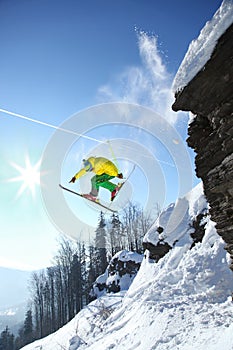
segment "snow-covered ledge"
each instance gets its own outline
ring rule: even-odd
[[[203,29],[201,31],[197,39],[193,40],[190,44],[187,52],[180,66],[173,82],[173,92],[176,94],[182,91],[188,84],[200,71],[205,69],[204,67],[211,57],[219,39],[225,32],[229,28],[233,21],[233,4],[232,0],[224,0],[222,4],[215,14],[211,20],[207,22]]]

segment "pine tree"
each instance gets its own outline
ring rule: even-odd
[[[13,334],[9,332],[9,329],[7,325],[4,331],[2,331],[0,338],[0,350],[14,350],[14,336]]]
[[[106,269],[108,264],[107,260],[106,241],[106,232],[105,228],[106,224],[105,221],[104,214],[101,212],[98,226],[96,230],[95,245],[96,254],[95,255],[96,273],[96,277],[102,274],[103,274]]]
[[[74,254],[72,263],[71,268],[71,283],[73,302],[73,309],[74,315],[80,311],[82,307],[82,284],[81,269],[81,265],[80,258],[78,254]]]
[[[121,222],[118,215],[114,213],[113,212],[111,219],[111,227],[109,233],[110,242],[111,250],[111,255],[113,256],[119,251],[123,249],[124,249],[123,234],[122,236]]]
[[[26,313],[24,324],[23,331],[24,345],[28,344],[32,342],[34,338],[33,331],[33,324],[32,315],[32,311],[29,309]]]

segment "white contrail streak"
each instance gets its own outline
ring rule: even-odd
[[[74,131],[50,124],[39,120],[35,119],[16,113],[3,109],[0,108],[0,112],[19,118],[38,124],[46,126],[60,131],[68,133],[84,138],[100,143],[104,143],[109,142],[108,140],[104,141],[99,140],[95,138],[82,134],[77,133]],[[161,163],[163,163],[169,165],[173,167],[174,165],[168,162],[160,160],[156,158],[157,161]],[[148,156],[143,155],[144,157],[149,158],[154,158],[151,154],[151,156],[146,155]],[[126,148],[134,150],[135,149],[128,146],[124,146],[124,148]]]
[[[79,134],[71,130],[65,129],[42,121],[35,119],[19,114],[9,111],[2,109],[0,109],[0,112],[13,116],[19,118],[30,121],[34,123],[35,123],[49,127],[60,131],[68,133],[85,138],[90,140],[95,141],[99,143],[105,143],[105,141],[101,141],[97,139],[87,136],[88,135]]]

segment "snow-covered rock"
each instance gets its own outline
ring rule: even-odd
[[[124,291],[128,290],[140,267],[141,262],[143,258],[143,255],[133,252],[126,250],[122,250],[114,255],[110,261],[105,273],[98,277],[94,283],[93,288],[91,294],[92,297],[99,297],[105,294],[106,292],[111,293],[111,292],[115,293],[120,291]]]
[[[205,218],[208,211],[208,206],[203,191],[202,183],[199,183],[197,187],[191,191],[184,197],[179,199],[162,211],[157,220],[144,237],[143,244],[144,248],[150,251],[149,257],[157,261],[165,255],[175,245],[180,243],[184,244],[184,239],[187,247],[192,248],[197,241],[201,241],[204,234],[204,226],[206,223]]]

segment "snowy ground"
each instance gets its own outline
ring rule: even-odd
[[[199,184],[185,199],[189,204],[189,215],[185,215],[176,232],[179,240],[170,252],[156,264],[146,257],[143,261],[140,269],[130,288],[126,294],[113,294],[102,297],[90,304],[77,315],[71,322],[55,333],[23,348],[25,350],[58,350],[63,349],[72,350],[83,349],[108,350],[112,349],[119,350],[175,350],[233,350],[233,306],[231,295],[233,288],[233,276],[228,266],[228,256],[224,248],[224,243],[216,233],[213,222],[207,216],[206,223],[206,231],[203,241],[190,250],[190,215],[195,216],[204,205],[202,188]],[[163,214],[163,219],[171,214],[170,206]],[[180,199],[173,208],[181,208]],[[156,236],[156,224],[153,230]],[[175,238],[174,232],[170,232],[173,238]]]

